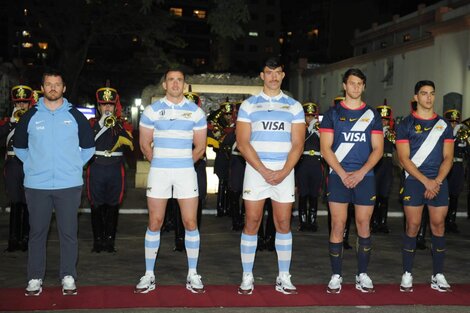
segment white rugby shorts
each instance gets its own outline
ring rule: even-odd
[[[172,198],[179,199],[184,199],[198,197],[198,187],[196,171],[192,168],[152,168],[151,166],[148,176],[147,191],[146,193],[147,197],[162,199],[168,199]]]
[[[295,202],[295,181],[294,170],[292,170],[286,178],[278,185],[272,185],[266,182],[260,173],[247,163],[246,166],[243,187],[243,199],[254,201],[270,198],[275,201],[282,203],[291,203]],[[263,164],[269,169],[274,170],[278,170],[282,169],[285,163],[284,162],[268,163],[267,162]]]

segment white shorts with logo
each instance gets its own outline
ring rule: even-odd
[[[295,202],[295,181],[294,170],[292,170],[286,178],[278,185],[272,185],[266,182],[260,173],[247,163],[246,165],[243,188],[243,199],[248,200],[255,201],[270,198],[275,201],[282,203],[290,203]],[[263,163],[268,169],[275,170],[279,170],[283,168],[285,162],[270,163],[264,162]]]
[[[198,189],[197,176],[194,168],[152,168],[151,166],[148,176],[147,191],[146,193],[147,197],[162,199],[168,199],[172,198],[179,199],[184,199],[198,197]]]

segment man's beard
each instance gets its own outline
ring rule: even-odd
[[[62,96],[63,95],[57,92],[56,92],[53,94],[49,93],[45,94],[44,95],[45,98],[50,101],[55,101],[61,98]]]

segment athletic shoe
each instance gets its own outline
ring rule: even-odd
[[[440,273],[437,274],[432,276],[431,281],[431,288],[440,292],[452,292],[451,287],[446,280],[444,275]]]
[[[32,279],[30,280],[29,280],[28,284],[25,290],[25,296],[38,296],[41,294],[42,290],[42,279]]]
[[[72,276],[68,275],[62,279],[62,294],[65,295],[77,295],[77,290],[75,282],[75,280]]]
[[[327,293],[335,294],[339,294],[341,290],[342,286],[341,286],[343,278],[338,274],[333,274],[335,275],[332,275],[327,288]]]
[[[242,282],[239,288],[238,289],[238,294],[247,295],[251,295],[254,289],[254,278],[252,273],[244,273],[242,278]]]
[[[413,278],[411,274],[412,273],[406,272],[402,275],[402,277],[400,285],[400,291],[403,292],[413,292]]]
[[[276,279],[276,283],[275,290],[284,294],[297,294],[297,290],[295,286],[292,284],[291,279],[291,275],[288,273],[284,273],[279,275]]]
[[[155,289],[156,288],[155,283],[155,276],[153,275],[147,275],[147,274],[141,277],[139,282],[136,286],[134,292],[135,293],[147,293]]]
[[[375,292],[374,287],[372,281],[368,275],[366,274],[368,273],[361,273],[358,275],[356,275],[356,289],[359,290],[364,293],[368,293]]]
[[[193,293],[204,293],[205,291],[204,286],[201,279],[201,276],[196,273],[194,273],[187,276],[186,287],[186,289],[190,290]]]

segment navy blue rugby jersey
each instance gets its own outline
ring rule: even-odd
[[[451,125],[443,118],[436,114],[430,119],[423,119],[414,112],[398,123],[396,144],[409,143],[410,149],[410,160],[414,163],[421,173],[427,177],[433,178],[438,175],[439,168],[443,160],[443,149],[446,142],[453,143],[453,134]],[[406,173],[407,178],[411,179],[415,178]]]
[[[367,161],[372,150],[371,139],[371,134],[383,134],[383,129],[380,115],[375,109],[363,103],[359,108],[355,109],[347,108],[343,101],[335,106],[330,108],[325,114],[320,126],[320,132],[329,132],[334,133],[334,139],[332,149],[344,170],[348,172],[359,170]],[[373,175],[373,169],[366,174]]]

